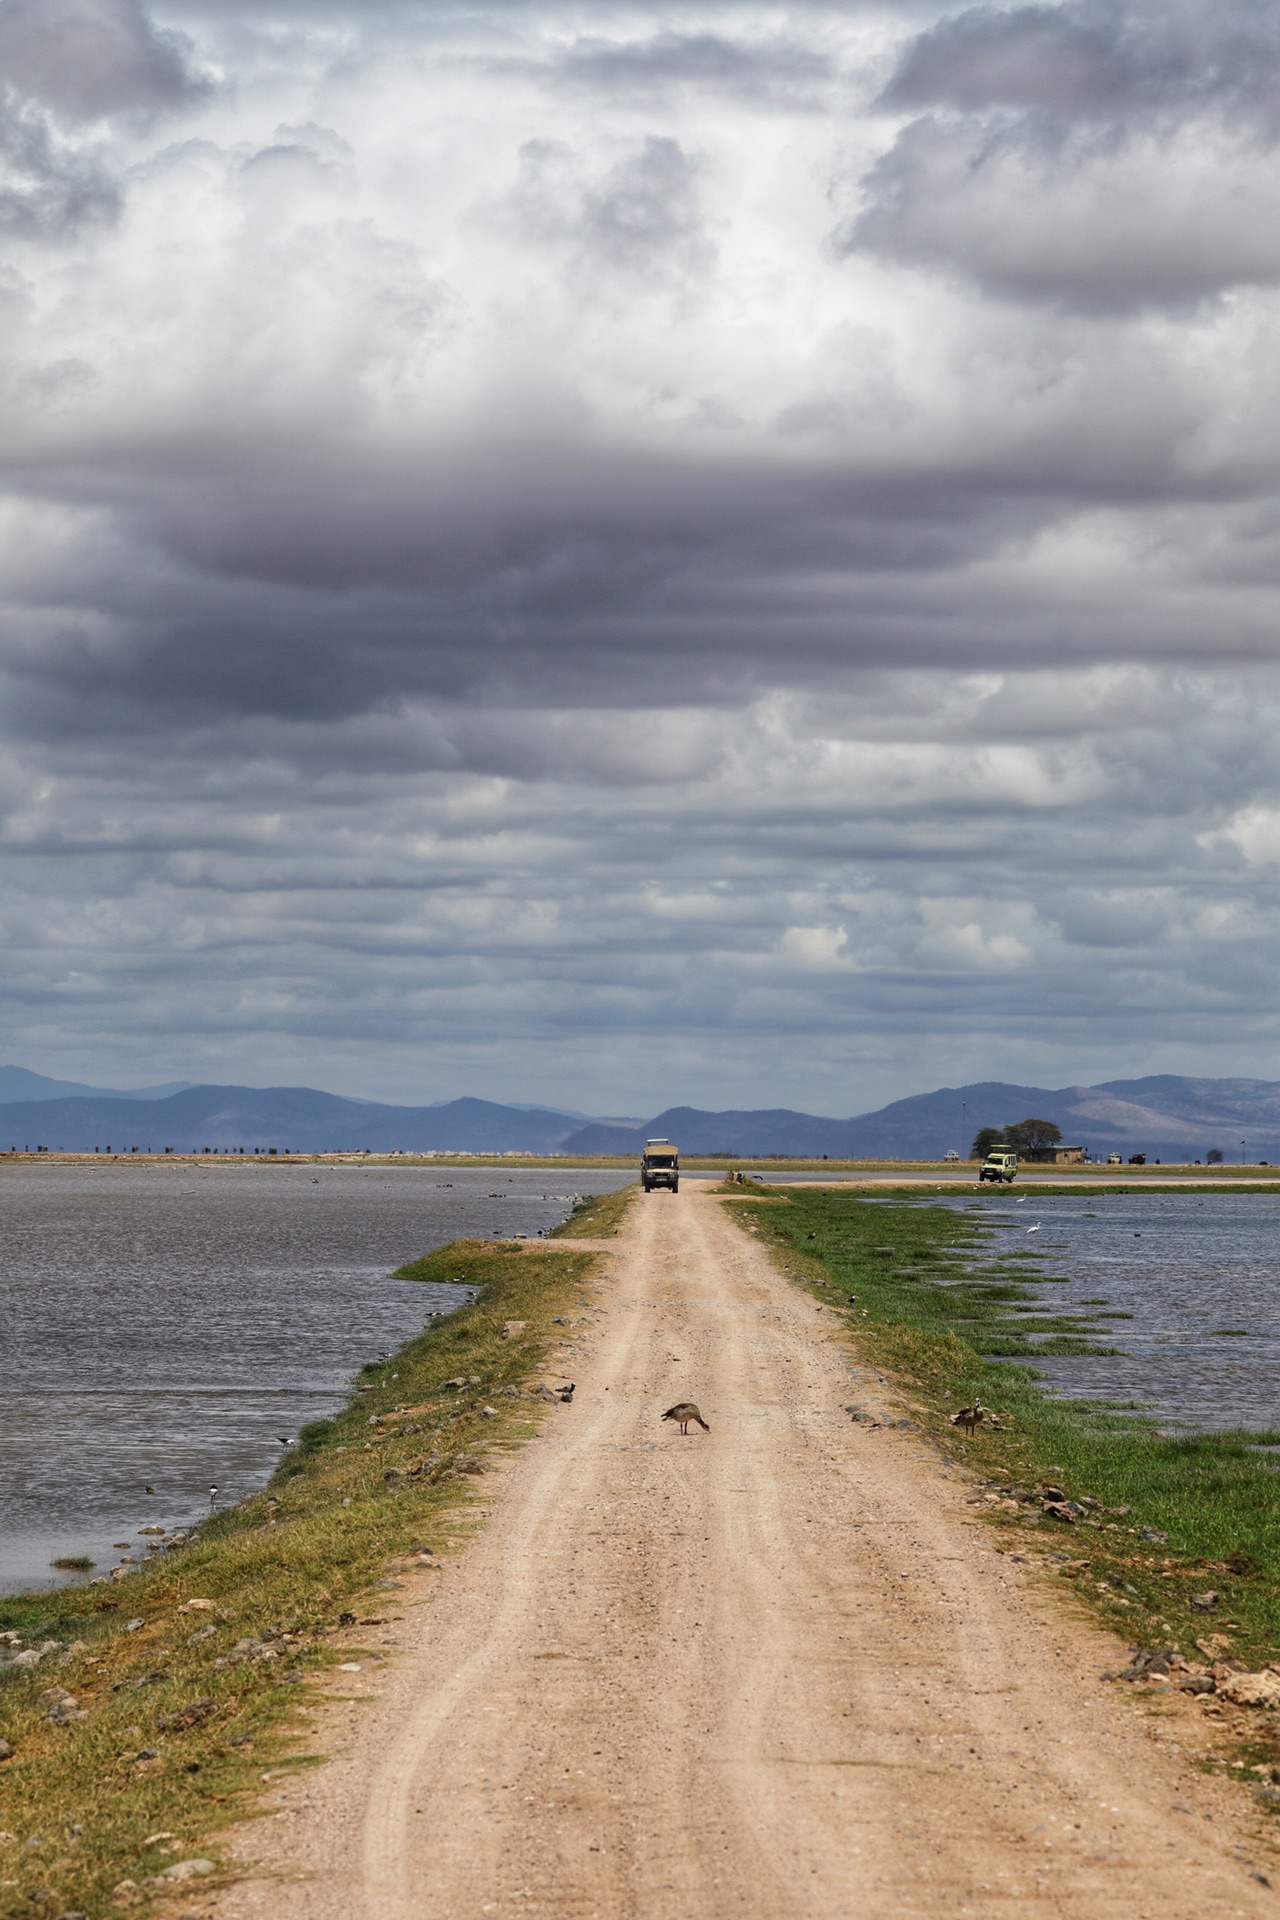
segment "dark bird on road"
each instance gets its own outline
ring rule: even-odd
[[[660,1417],[664,1420],[677,1420],[682,1435],[687,1435],[690,1421],[696,1421],[704,1431],[710,1431],[709,1425],[703,1418],[697,1406],[690,1402],[678,1402],[671,1407]]]
[[[154,1487],[150,1485],[144,1485],[144,1494],[150,1496],[154,1496]]]
[[[567,1404],[571,1403],[576,1387],[576,1383],[568,1383],[559,1389],[559,1396],[562,1402]]]

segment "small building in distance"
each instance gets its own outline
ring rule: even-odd
[[[1064,1164],[1082,1163],[1087,1155],[1083,1146],[1054,1144],[1021,1153],[1020,1158],[1027,1162],[1059,1165]]]

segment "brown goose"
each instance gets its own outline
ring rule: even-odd
[[[671,1407],[660,1417],[664,1420],[674,1420],[678,1422],[681,1434],[686,1436],[690,1421],[696,1421],[704,1431],[710,1431],[709,1425],[703,1418],[697,1406],[690,1402],[678,1402]]]
[[[981,1401],[975,1398],[974,1404],[962,1408],[950,1417],[951,1423],[961,1429],[968,1439],[988,1415],[988,1410],[983,1407]]]

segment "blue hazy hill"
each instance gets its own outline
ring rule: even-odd
[[[82,1097],[0,1104],[0,1149],[44,1146],[53,1151],[129,1150],[191,1152],[207,1147],[273,1148],[312,1152],[368,1149],[375,1152],[553,1150],[577,1124],[571,1116],[538,1109],[527,1110],[466,1098],[431,1107],[401,1107],[354,1100],[308,1088],[284,1087],[195,1086],[164,1098],[141,1101],[126,1097]]]
[[[71,1097],[102,1097],[133,1100],[160,1099],[189,1087],[194,1083],[179,1081],[133,1090],[106,1089],[78,1082],[55,1079],[18,1066],[0,1066],[0,1104],[25,1103]]]
[[[571,1153],[639,1153],[647,1136],[669,1136],[687,1153],[777,1153],[838,1158],[939,1158],[952,1148],[964,1155],[981,1126],[1001,1127],[1031,1116],[1056,1122],[1065,1142],[1089,1148],[1092,1154],[1145,1152],[1152,1158],[1195,1160],[1218,1146],[1230,1160],[1240,1160],[1243,1137],[1248,1159],[1280,1160],[1280,1082],[1155,1075],[1144,1079],[1054,1089],[1003,1082],[973,1083],[912,1096],[843,1121],[786,1110],[709,1112],[687,1107],[669,1108],[641,1127],[587,1126],[570,1135],[561,1150]]]
[[[671,1137],[685,1153],[768,1154],[840,1158],[938,1158],[951,1148],[965,1155],[979,1127],[1005,1125],[1030,1116],[1055,1121],[1066,1140],[1098,1154],[1140,1152],[1167,1160],[1201,1159],[1215,1146],[1232,1162],[1244,1158],[1280,1162],[1280,1082],[1163,1076],[1053,1089],[995,1081],[936,1089],[845,1120],[785,1109],[709,1111],[686,1106],[668,1108],[643,1124],[587,1122],[570,1112],[466,1098],[415,1107],[356,1100],[305,1087],[187,1086],[176,1092],[104,1093],[94,1089],[54,1098],[9,1093],[13,1082],[0,1077],[0,1149],[45,1146],[53,1150],[140,1150],[273,1147],[298,1151],[445,1151],[636,1155],[650,1135]],[[8,1067],[21,1089],[43,1077]]]

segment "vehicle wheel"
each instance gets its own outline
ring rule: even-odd
[[[678,1180],[672,1183],[671,1191],[674,1193],[678,1192]]]

